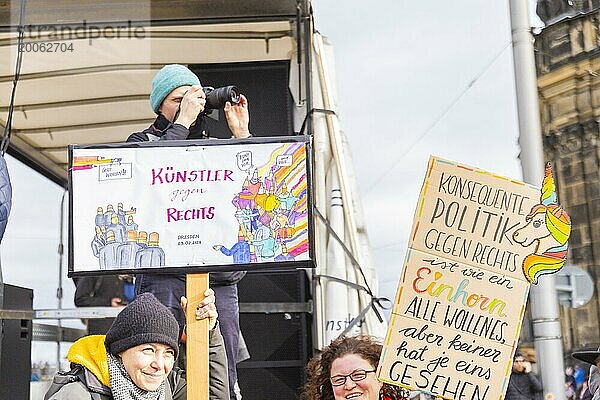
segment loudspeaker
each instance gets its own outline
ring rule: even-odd
[[[309,281],[304,270],[291,271],[250,273],[238,284],[240,307],[240,324],[251,358],[238,364],[238,380],[243,398],[249,400],[261,400],[266,398],[287,399],[297,399],[301,388],[305,381],[305,367],[309,359],[312,346],[311,329],[311,314],[307,312],[310,293]],[[252,306],[258,303],[257,310],[252,312]]]
[[[243,399],[254,400],[276,399],[278,400],[299,399],[300,389],[305,381],[305,376],[299,367],[279,367],[247,368],[238,366],[238,381]]]
[[[289,77],[289,61],[270,61],[266,62],[256,62],[217,64],[197,64],[188,66],[198,76],[203,86],[220,87],[234,85],[248,98],[250,119],[249,128],[253,136],[286,136],[293,135],[293,100],[288,87]],[[219,110],[210,116],[218,115],[217,119],[207,118],[210,136],[218,138],[230,138],[231,134],[226,121],[223,110]]]
[[[30,393],[31,363],[31,353],[32,321],[28,319],[0,319],[1,328],[0,349],[0,394],[0,400],[29,399]],[[0,308],[7,310],[32,310],[33,290],[6,284],[0,284]]]
[[[239,303],[304,303],[310,300],[310,283],[305,270],[287,270],[283,271],[255,272],[249,272],[238,284]]]

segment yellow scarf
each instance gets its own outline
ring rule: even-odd
[[[70,348],[68,352],[67,358],[69,362],[81,365],[86,368],[98,378],[101,383],[110,388],[110,382],[107,357],[105,345],[105,335],[90,335],[77,340]]]

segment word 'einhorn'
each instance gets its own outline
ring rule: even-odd
[[[444,275],[439,272],[435,272],[433,276],[434,280],[428,283],[426,281],[432,273],[431,269],[427,267],[422,267],[417,270],[417,276],[414,280],[412,286],[415,292],[420,293],[426,292],[432,297],[439,297],[445,293],[446,299],[452,302],[456,302],[460,299],[463,305],[467,307],[474,307],[478,306],[481,310],[490,312],[489,314],[497,313],[501,317],[507,316],[503,311],[507,303],[499,299],[495,298],[490,301],[490,298],[481,294],[471,294],[466,291],[469,284],[469,279],[463,279],[459,284],[457,289],[450,285],[438,282],[439,279]],[[423,284],[428,284],[425,288],[421,288]]]

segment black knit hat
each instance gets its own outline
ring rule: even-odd
[[[171,312],[150,293],[143,293],[138,296],[118,314],[106,335],[105,344],[107,351],[114,355],[118,354],[130,348],[147,343],[162,343],[171,347],[175,352],[175,358],[178,354],[179,332],[179,326]]]

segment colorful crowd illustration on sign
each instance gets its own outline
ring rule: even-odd
[[[102,207],[98,207],[94,223],[95,234],[91,242],[91,249],[94,256],[98,258],[100,270],[149,268],[165,266],[165,253],[159,245],[159,233],[138,230],[138,224],[134,222],[134,216],[137,211],[135,207],[125,211],[122,203],[118,202],[116,212],[112,204],[108,204],[104,213]]]
[[[530,285],[544,275],[558,271],[565,261],[571,220],[557,202],[551,168],[547,167],[542,189],[538,188],[484,171],[438,158],[431,157],[415,214],[409,245],[390,323],[377,373],[380,381],[450,399],[480,400],[501,399],[508,383],[513,355],[515,351]]]
[[[196,147],[92,148],[73,149],[71,176],[73,191],[73,217],[71,232],[74,244],[73,271],[82,271],[206,266],[210,265],[284,263],[309,260],[309,235],[307,147],[304,141],[285,143],[260,143],[241,146],[236,145]],[[134,205],[125,211],[123,204]]]
[[[295,261],[295,256],[308,252],[308,241],[306,237],[308,226],[306,171],[298,167],[305,164],[306,153],[301,145],[277,150],[268,162],[260,167],[256,167],[251,164],[252,154],[249,150],[237,154],[238,169],[248,172],[240,191],[231,200],[236,209],[234,216],[238,222],[237,241],[230,249],[221,244],[216,244],[212,247],[227,256],[232,256],[234,264],[280,261]],[[288,189],[288,183],[295,183]]]

